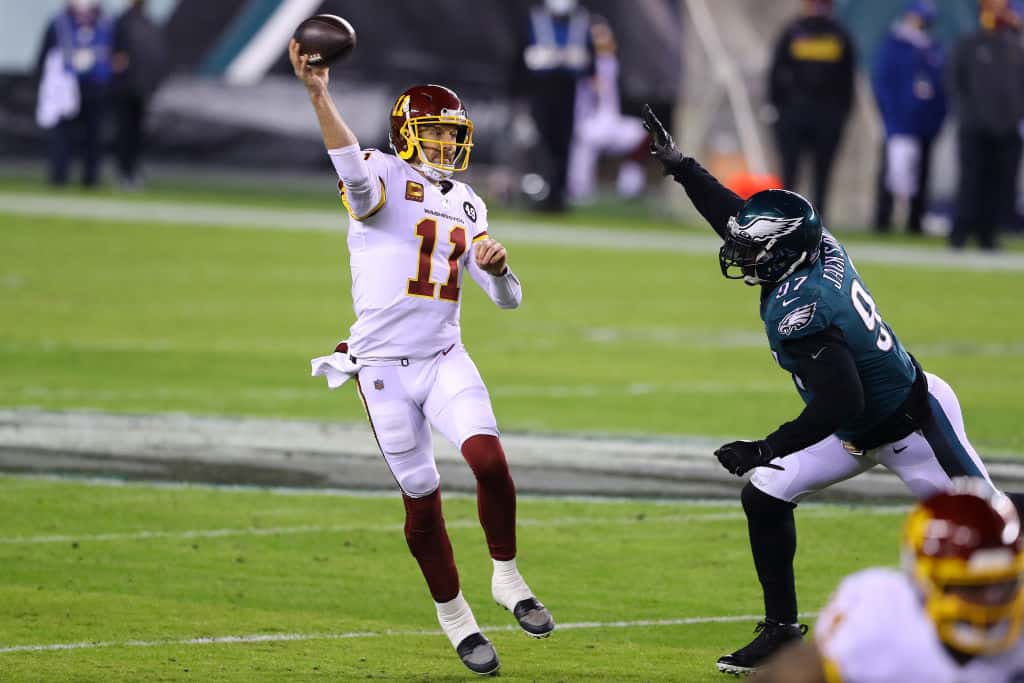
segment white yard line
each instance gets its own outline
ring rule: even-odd
[[[440,629],[430,630],[357,631],[340,633],[282,634],[256,634],[237,636],[204,637],[179,639],[108,641],[23,645],[0,647],[0,653],[36,652],[59,651],[116,647],[153,647],[280,642],[323,640],[335,640],[360,638],[437,636],[444,635]],[[761,615],[732,615],[728,616],[692,617],[667,619],[601,622],[597,621],[558,624],[556,630],[670,627],[716,623],[725,623],[761,620]],[[514,632],[520,629],[516,625],[491,625],[481,627],[484,632]],[[814,618],[818,613],[800,613],[800,618]]]
[[[382,490],[350,489],[333,487],[317,488],[197,482],[155,481],[139,481],[100,476],[88,477],[46,473],[26,473],[12,474],[0,473],[0,481],[16,482],[54,481],[102,487],[149,489],[189,489],[212,490],[225,493],[267,493],[280,496],[347,497],[393,501],[401,499],[398,491]],[[738,500],[718,498],[641,497],[575,494],[516,494],[519,500],[557,501],[600,505],[639,504],[663,507],[716,508],[738,507]],[[809,511],[827,516],[855,509],[859,513],[877,515],[902,514],[910,511],[909,503],[875,504],[821,502],[809,501],[801,503],[799,507],[803,514]],[[445,499],[465,499],[476,500],[476,492],[454,490],[445,493]],[[521,519],[517,523],[530,523]],[[656,519],[666,519],[664,515]]]
[[[319,533],[359,533],[400,532],[403,526],[398,522],[390,524],[344,525],[299,525],[291,526],[177,530],[141,530],[126,532],[0,537],[0,545],[100,542],[169,539],[215,538],[237,536],[264,536]],[[637,517],[624,515],[619,517],[567,517],[551,519],[519,518],[516,525],[523,527],[554,527],[620,525],[638,525],[656,523],[680,523],[713,522],[745,519],[742,511],[712,513]],[[812,507],[802,512],[805,516],[823,517],[850,515],[849,507]],[[885,515],[904,515],[907,508],[899,506],[857,507],[858,514]],[[480,523],[474,519],[445,521],[449,529],[476,528]]]
[[[142,222],[244,229],[319,231],[345,231],[348,222],[342,211],[315,211],[291,209],[252,208],[225,205],[160,201],[126,201],[106,198],[60,197],[29,193],[0,192],[0,212],[17,215],[61,217],[103,221]],[[721,242],[711,234],[678,233],[636,230],[594,229],[556,224],[534,224],[503,222],[493,228],[507,242],[621,251],[656,251],[678,253],[715,254]],[[953,252],[949,250],[883,245],[859,244],[852,247],[852,255],[858,263],[874,263],[948,270],[1024,271],[1024,254],[1010,253]]]

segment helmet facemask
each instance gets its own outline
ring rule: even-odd
[[[925,609],[935,624],[940,639],[955,651],[970,655],[988,655],[1004,651],[1018,638],[1024,618],[1024,591],[1021,577],[1023,556],[1013,557],[1012,553],[1005,551],[1006,557],[995,559],[992,563],[1003,568],[985,572],[971,569],[969,565],[977,563],[974,558],[966,562],[952,559],[938,560],[931,564],[919,559],[913,573],[925,595]],[[984,554],[979,550],[974,557]]]
[[[1011,502],[998,494],[988,497],[993,514],[978,513],[977,499],[955,494],[935,505],[921,504],[908,517],[904,534],[903,566],[922,593],[925,610],[935,625],[938,636],[950,650],[970,656],[995,654],[1006,650],[1019,638],[1024,620],[1024,558],[1019,539],[1019,520]],[[1005,522],[992,522],[996,514],[1002,515]],[[960,509],[951,512],[954,505]]]
[[[729,234],[719,252],[720,265],[723,276],[729,279],[741,279],[749,285],[777,283],[789,276],[799,267],[806,262],[813,262],[818,254],[812,254],[810,258],[807,251],[798,251],[778,245],[778,240],[759,241],[748,236],[741,229],[735,217],[730,217],[728,223]]]
[[[405,142],[404,149],[398,152],[400,157],[417,167],[432,179],[438,180],[450,177],[453,173],[465,170],[468,166],[472,143],[473,123],[463,112],[448,113],[445,109],[440,116],[424,116],[407,119],[398,133]],[[441,125],[450,125],[458,127],[454,141],[444,140],[425,136],[429,128]],[[440,152],[433,161],[427,151],[432,148]]]
[[[435,84],[424,84],[410,87],[400,94],[392,108],[390,119],[389,142],[395,154],[415,168],[431,181],[435,183],[450,177],[453,173],[467,169],[472,146],[473,124],[468,115],[464,105],[456,93],[444,86]],[[451,127],[455,128],[455,135],[450,137]]]

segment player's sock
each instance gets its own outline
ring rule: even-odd
[[[461,449],[463,456],[472,470],[477,481],[477,497],[478,515],[486,537],[491,557],[497,560],[512,560],[516,554],[516,499],[514,483],[499,439],[491,435],[474,435],[464,442]]]
[[[482,633],[467,602],[460,591],[453,599],[445,602],[435,602],[439,623],[463,663],[476,674],[489,675],[497,671],[500,666],[500,662],[494,646]]]
[[[742,491],[741,499],[748,523],[749,538],[755,566],[763,591],[767,619],[777,624],[795,624],[797,620],[797,602],[794,579],[793,564],[796,548],[796,531],[793,513],[795,504],[775,498],[747,483]]]
[[[470,608],[461,591],[458,591],[455,597],[449,601],[441,602],[435,601],[436,608],[439,622],[453,647],[457,647],[464,639],[475,633],[479,633],[480,629]]]
[[[492,581],[492,595],[497,603],[512,612],[520,627],[529,635],[536,638],[545,638],[555,629],[555,622],[549,610],[535,597],[518,570],[515,560],[495,560]]]
[[[520,601],[530,598],[533,594],[518,570],[515,559],[507,560],[498,560],[493,560],[494,568],[492,576],[492,595],[497,603],[512,611]]]
[[[454,599],[459,593],[459,579],[450,542],[442,515],[440,489],[426,496],[414,499],[402,494],[406,511],[405,534],[409,549],[418,562],[432,596],[436,603],[446,603]]]

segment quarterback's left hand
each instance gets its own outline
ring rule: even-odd
[[[725,469],[739,477],[755,467],[764,466],[780,470],[785,469],[780,466],[768,463],[774,458],[771,448],[765,440],[751,441],[742,440],[728,443],[717,449],[714,454]]]
[[[507,269],[507,252],[504,246],[495,240],[486,238],[474,244],[474,257],[477,265],[486,272],[494,276],[499,276],[504,274]]]

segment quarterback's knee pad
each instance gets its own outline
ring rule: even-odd
[[[432,494],[438,489],[440,478],[436,467],[431,463],[394,473],[404,494],[410,498],[415,499],[423,498]]]
[[[462,455],[472,470],[477,481],[485,484],[489,482],[504,481],[511,478],[507,460],[499,439],[495,436],[483,434],[477,434],[466,439],[461,448]]]

